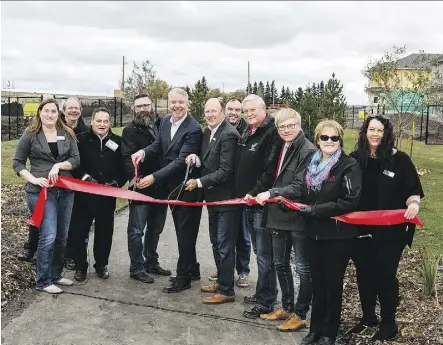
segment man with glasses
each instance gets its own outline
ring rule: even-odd
[[[165,224],[168,205],[129,201],[128,238],[128,248],[130,259],[130,277],[145,283],[154,283],[154,277],[149,273],[167,276],[171,275],[171,271],[160,266],[158,259],[157,246]],[[153,143],[158,134],[161,119],[153,110],[152,101],[147,94],[141,94],[135,97],[134,104],[135,117],[132,122],[123,129],[122,136],[122,155],[127,179],[129,183],[129,189],[159,199],[164,199],[167,195],[166,190],[157,184],[145,189],[136,189],[135,169],[131,159],[132,154]],[[158,157],[152,157],[139,164],[138,179],[148,176],[160,169],[160,162]]]

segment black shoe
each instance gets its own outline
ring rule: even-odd
[[[191,288],[191,285],[189,280],[177,279],[175,279],[171,284],[170,286],[163,288],[163,292],[168,293],[177,293]]]
[[[379,329],[372,338],[373,341],[379,340],[381,341],[388,340],[392,340],[396,338],[398,333],[398,328],[395,322],[391,323],[383,323],[383,321],[380,325]]]
[[[257,303],[256,299],[256,295],[254,294],[250,296],[245,296],[244,299],[244,303],[251,304],[255,304]]]
[[[377,325],[379,323],[376,317],[375,317],[368,321],[364,319],[360,319],[358,323],[353,326],[347,333],[360,333],[368,327],[372,327]]]
[[[319,339],[320,339],[320,335],[317,334],[312,332],[309,332],[308,335],[303,338],[301,344],[299,345],[316,345]]]
[[[200,275],[196,276],[197,275],[192,275],[191,277],[191,281],[197,281],[201,279]],[[177,278],[177,276],[171,276],[169,279],[170,282],[174,282]]]
[[[200,264],[198,263],[197,262],[194,268],[191,273],[191,279],[192,281],[196,281],[201,279],[200,268]]]
[[[102,279],[108,279],[109,277],[109,273],[107,267],[108,266],[103,266],[105,267],[97,267],[95,268],[97,276]]]
[[[272,312],[274,310],[255,305],[251,310],[247,310],[243,312],[243,316],[247,318],[254,319],[258,318],[262,314],[267,314]]]
[[[132,274],[131,273],[130,278],[140,281],[144,283],[152,283],[155,281],[154,277],[153,277],[146,272],[145,271],[141,271],[136,274]]]
[[[336,343],[336,338],[334,337],[329,337],[323,336],[315,343],[312,344],[319,345],[335,345]]]
[[[64,262],[64,267],[69,270],[75,270],[76,268],[75,263],[73,259],[65,259]]]
[[[169,276],[172,274],[170,270],[162,268],[158,263],[156,266],[152,267],[146,267],[145,269],[148,273],[161,275],[164,276]]]
[[[75,272],[74,279],[77,281],[82,281],[86,280],[87,272],[87,270],[78,270]]]
[[[34,259],[34,252],[30,250],[23,250],[23,252],[18,255],[17,258],[17,259],[21,261],[32,262]]]

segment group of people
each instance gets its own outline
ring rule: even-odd
[[[246,318],[285,321],[276,328],[281,331],[296,331],[308,326],[306,318],[312,304],[309,334],[302,341],[303,345],[330,345],[336,343],[340,321],[344,273],[351,258],[356,267],[363,318],[350,330],[357,333],[369,326],[379,325],[373,340],[394,339],[398,332],[395,318],[399,294],[396,273],[403,249],[412,243],[415,227],[409,221],[418,214],[423,192],[416,169],[408,156],[395,148],[393,126],[387,117],[376,115],[365,120],[358,136],[355,151],[348,156],[343,149],[344,128],[334,120],[323,120],[316,126],[313,143],[309,141],[301,128],[301,115],[291,108],[282,109],[272,116],[266,113],[266,106],[262,98],[252,94],[242,100],[211,98],[206,102],[204,110],[205,129],[188,112],[188,93],[176,87],[168,93],[170,115],[159,117],[154,110],[150,97],[144,93],[134,98],[134,120],[123,129],[121,138],[110,130],[110,113],[103,107],[93,111],[90,128],[77,136],[74,132],[79,125],[80,114],[74,122],[69,122],[70,103],[81,113],[81,103],[75,99],[65,101],[62,117],[55,99],[41,102],[33,122],[20,139],[14,159],[14,170],[27,181],[25,188],[29,210],[33,211],[41,187],[50,187],[40,230],[30,229],[30,240],[37,231],[36,288],[51,293],[63,292],[57,285],[72,285],[72,280],[62,277],[63,261],[67,241],[74,260],[76,281],[86,280],[87,267],[86,252],[89,229],[95,219],[94,254],[96,274],[102,279],[110,277],[107,267],[112,240],[115,198],[75,192],[50,186],[61,175],[121,188],[128,180],[130,189],[158,199],[217,202],[236,198],[255,199],[255,205],[224,205],[208,206],[209,232],[216,273],[210,277],[211,283],[199,288],[210,295],[202,300],[206,305],[235,302],[235,270],[238,274],[237,287],[248,286],[251,245],[257,259],[258,275],[254,295],[244,297],[244,302],[253,305],[243,313]],[[160,265],[157,247],[166,219],[167,205],[130,201],[127,233],[130,262],[130,277],[145,283],[153,283],[155,274],[169,276],[173,273]],[[191,281],[201,279],[196,249],[202,206],[171,206],[179,253],[175,276],[170,276],[170,284],[162,290],[167,293],[177,293],[191,288]],[[332,218],[351,211],[405,209],[405,223],[389,226],[352,225]],[[267,203],[270,198],[283,197],[303,204],[299,211],[290,210],[283,202]],[[296,300],[291,265],[291,251],[295,253],[296,272],[300,282]],[[277,307],[277,280],[282,294],[281,306]],[[381,308],[381,323],[375,311],[377,297]],[[25,167],[29,158],[30,170]]]

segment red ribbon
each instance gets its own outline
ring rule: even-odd
[[[183,206],[212,206],[235,205],[258,205],[255,199],[246,199],[240,198],[214,202],[186,202],[178,200],[162,200],[153,198],[134,191],[104,185],[63,176],[59,176],[58,181],[51,187],[57,187],[67,189],[78,192],[83,192],[91,194],[120,198],[136,201]],[[405,209],[399,210],[384,210],[374,211],[354,212],[331,218],[350,224],[373,225],[395,225],[405,223],[412,223],[423,227],[424,225],[418,216],[410,220],[404,218]],[[40,227],[43,217],[46,199],[47,199],[47,188],[42,188],[29,223],[37,227]],[[289,208],[298,211],[303,204],[294,202],[282,197],[268,199],[265,203],[277,203],[280,199]]]

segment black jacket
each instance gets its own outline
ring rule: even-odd
[[[122,156],[126,181],[132,181],[135,176],[135,170],[131,158],[132,154],[152,144],[158,134],[161,120],[161,118],[157,118],[153,127],[145,127],[132,122],[123,129],[122,136]],[[160,160],[158,156],[146,159],[142,162],[139,163],[139,177],[143,178],[155,172],[160,169]],[[147,188],[136,191],[155,198],[163,198],[167,196],[167,191],[158,184],[155,184]],[[129,189],[134,191],[134,186],[132,183]]]
[[[81,165],[73,172],[75,178],[82,179],[87,174],[94,178],[100,184],[110,183],[115,180],[121,188],[126,181],[122,164],[121,145],[121,137],[115,134],[110,130],[107,136],[101,140],[91,129],[86,132],[81,133],[78,137],[78,145]]]
[[[235,152],[239,136],[234,127],[224,120],[216,131],[211,141],[209,142],[211,132],[209,128],[206,128],[203,134],[203,140],[200,161],[201,159],[201,176],[200,181],[203,188],[203,199],[208,202],[224,200],[228,200],[235,197],[234,173],[234,166]],[[222,211],[236,207],[220,206],[212,206],[207,209],[210,211]]]
[[[268,114],[263,122],[250,137],[247,129],[243,132],[238,142],[235,161],[236,165],[235,185],[236,187],[236,197],[243,197],[247,194],[255,196],[259,193],[267,190],[272,187],[274,180],[273,174],[275,171],[279,153],[283,142],[279,136],[275,125],[274,118]]]
[[[406,203],[407,199],[413,195],[418,195],[423,198],[424,194],[416,168],[408,155],[401,151],[397,151],[392,157],[391,166],[383,167],[380,160],[367,157],[367,160],[361,159],[357,152],[353,152],[349,155],[356,159],[360,164],[362,168],[362,191],[360,201],[358,207],[358,211],[377,210],[388,210],[403,209],[407,208]],[[377,237],[380,237],[387,241],[411,245],[412,243],[415,231],[415,225],[407,222],[401,224],[389,226],[369,226],[359,225],[360,235],[364,236],[370,234]]]
[[[343,152],[339,160],[331,170],[328,179],[323,182],[320,191],[314,191],[307,188],[306,179],[307,168],[303,173],[299,174],[292,184],[283,188],[282,195],[287,195],[288,199],[295,200],[300,200],[301,202],[312,206],[312,217],[307,218],[307,236],[316,240],[333,239],[344,239],[357,237],[358,233],[358,226],[338,221],[330,218],[336,216],[343,215],[357,210],[361,192],[361,186],[362,180],[361,169],[358,163],[355,159],[348,156]]]
[[[144,148],[145,154],[145,159],[149,160],[154,157],[160,157],[160,169],[153,174],[156,184],[167,187],[170,193],[175,190],[184,181],[186,170],[186,165],[185,160],[188,155],[193,153],[200,155],[202,139],[202,130],[200,125],[189,113],[171,140],[171,115],[166,116],[161,122],[158,135],[152,144]],[[189,178],[199,177],[199,169],[194,169]],[[196,193],[187,193],[191,195]]]
[[[272,189],[269,190],[271,197],[282,196],[283,187],[290,185],[299,174],[304,172],[313,154],[318,149],[307,139],[301,130],[298,135],[292,143],[285,155],[280,173],[275,180]],[[305,218],[300,216],[298,212],[284,212],[279,208],[277,204],[266,204],[263,216],[263,226],[271,229],[296,231],[299,230],[305,230],[306,226]]]
[[[248,128],[248,124],[244,118],[242,117],[241,117],[239,122],[235,127],[239,135],[242,135],[244,131]]]

